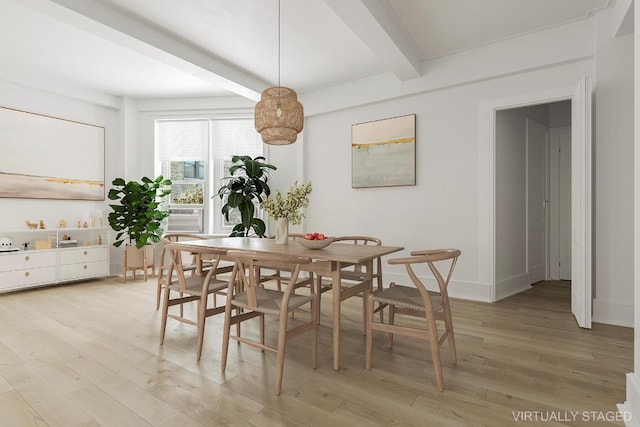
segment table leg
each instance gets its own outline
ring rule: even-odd
[[[335,370],[340,370],[340,335],[341,313],[341,285],[340,281],[341,269],[341,265],[337,261],[335,270],[332,273],[332,286],[333,308],[333,366]]]

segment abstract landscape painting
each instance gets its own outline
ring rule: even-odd
[[[415,185],[415,114],[380,120],[352,125],[352,188],[392,186]]]
[[[0,107],[0,197],[15,198],[69,199],[78,200],[104,200],[104,144],[105,132],[103,127],[11,109]]]

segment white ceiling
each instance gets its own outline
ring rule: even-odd
[[[255,100],[264,88],[278,83],[278,0],[0,0],[0,78],[30,85],[82,88],[106,94],[139,98],[198,97],[238,94]],[[423,63],[428,60],[553,26],[585,18],[595,11],[610,6],[611,0],[281,0],[280,82],[302,93],[381,73],[392,72],[402,81],[423,75]]]

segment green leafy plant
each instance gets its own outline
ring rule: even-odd
[[[168,208],[161,208],[162,199],[169,195],[171,191],[170,186],[172,182],[161,175],[153,180],[144,176],[140,182],[132,181],[125,182],[122,178],[115,178],[112,183],[113,187],[108,191],[108,200],[119,200],[120,204],[111,204],[112,211],[108,215],[108,222],[112,229],[117,232],[113,245],[119,248],[125,240],[131,245],[134,241],[137,248],[141,248],[149,242],[159,242],[162,234],[162,222],[170,213]]]
[[[235,209],[239,210],[241,217],[241,222],[235,225],[229,237],[247,237],[252,229],[258,237],[265,237],[266,226],[263,220],[255,217],[255,203],[260,203],[270,195],[270,189],[268,184],[269,172],[278,168],[265,162],[265,158],[261,156],[256,157],[233,155],[232,160],[233,165],[229,169],[230,176],[224,177],[225,184],[219,189],[217,196],[226,201],[222,208],[222,213],[229,222],[229,213]]]
[[[299,184],[296,180],[287,192],[285,197],[277,190],[275,197],[268,198],[261,203],[262,209],[271,217],[275,219],[280,218],[287,218],[292,225],[296,225],[301,223],[304,216],[300,209],[309,206],[309,195],[312,190],[312,183]]]

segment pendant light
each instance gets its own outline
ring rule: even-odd
[[[295,142],[297,138],[297,134],[302,131],[304,117],[302,104],[298,102],[296,92],[292,89],[280,86],[280,33],[281,29],[280,20],[280,0],[278,0],[278,86],[270,87],[264,90],[261,95],[261,100],[255,105],[255,128],[261,135],[264,143],[274,145],[287,145]]]

